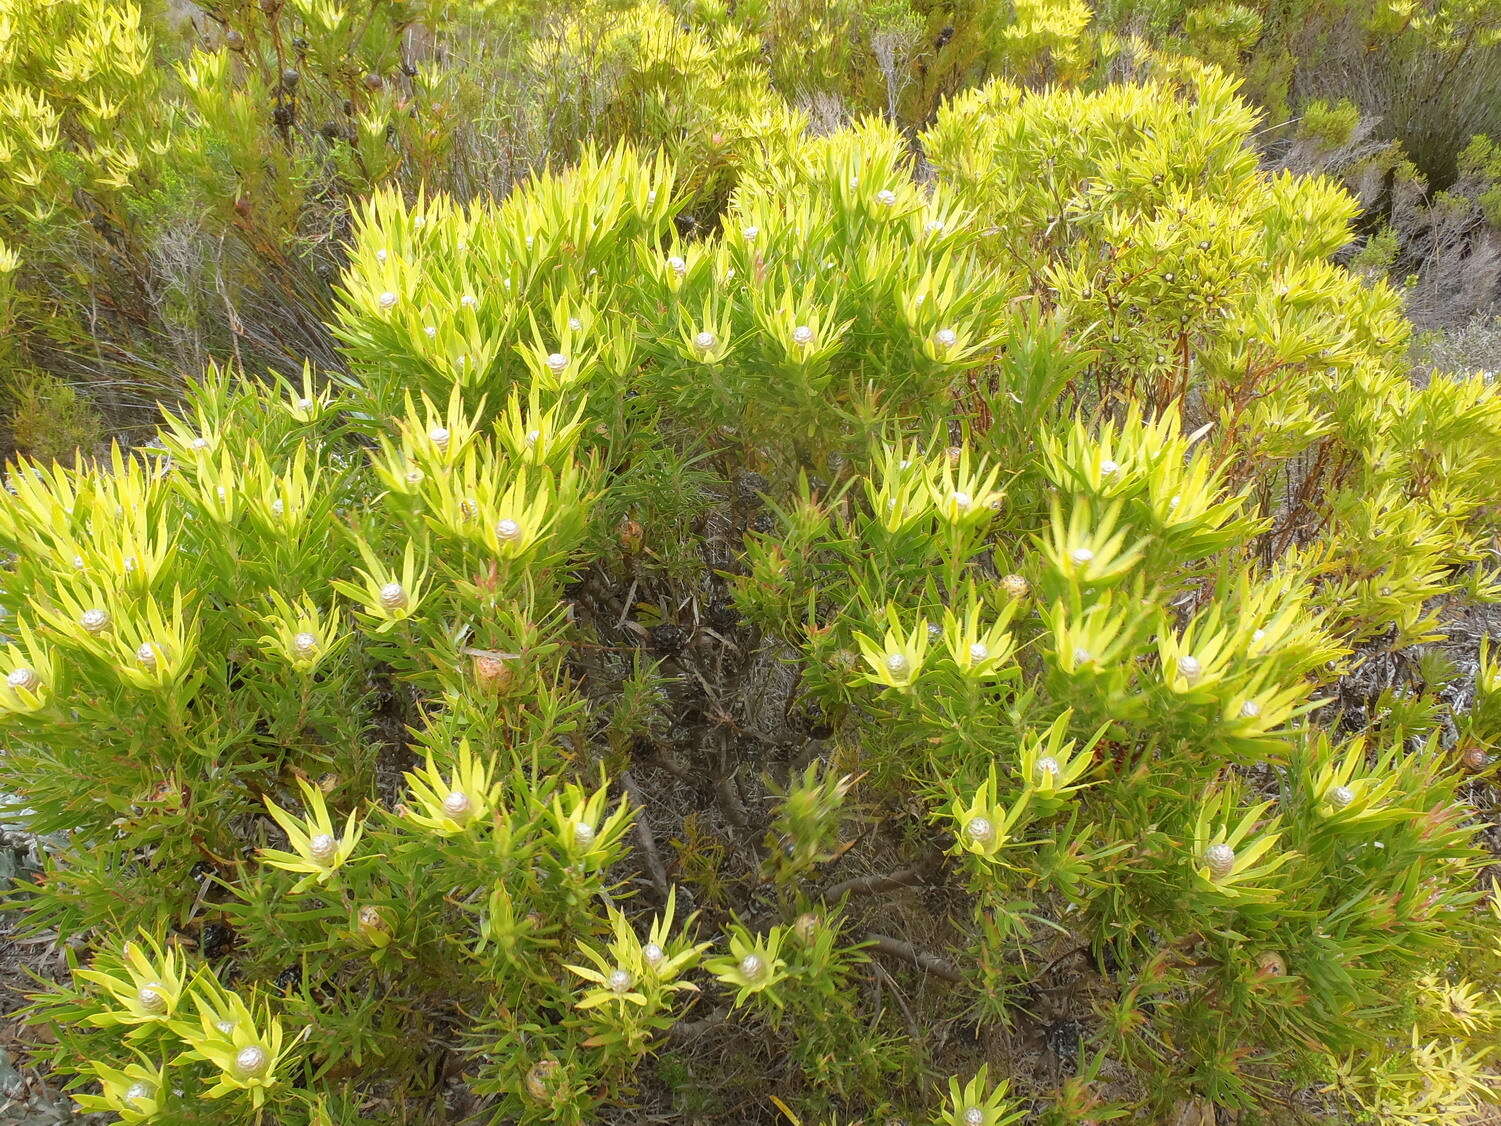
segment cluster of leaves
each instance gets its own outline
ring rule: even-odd
[[[3,780],[40,834],[66,833],[39,882],[15,895],[27,926],[86,948],[73,979],[40,987],[30,1013],[56,1040],[38,1050],[87,1102],[131,1121],[585,1121],[650,1101],[704,1119],[907,1115],[966,1126],[1017,1121],[1024,1081],[1036,1113],[1058,1123],[1166,1115],[1180,1098],[1264,1111],[1295,1094],[1387,1121],[1442,1122],[1485,1097],[1501,1024],[1501,956],[1468,801],[1495,771],[1501,703],[1495,652],[1480,652],[1473,706],[1453,715],[1433,690],[1384,696],[1369,723],[1350,724],[1323,695],[1353,670],[1440,640],[1446,603],[1501,597],[1494,574],[1501,396],[1480,378],[1405,379],[1406,323],[1395,291],[1335,266],[1356,209],[1335,185],[1261,173],[1247,142],[1255,116],[1213,72],[1195,82],[1031,94],[999,82],[952,99],[920,140],[932,174],[918,179],[903,135],[875,119],[812,138],[795,117],[748,142],[719,230],[703,235],[683,220],[711,174],[641,148],[595,150],[491,203],[379,191],[360,214],[332,319],[342,370],[271,379],[211,369],[147,446],[72,468],[18,460],[0,502],[6,608]],[[1075,964],[1074,1045],[1051,1080],[1008,1065],[999,1033],[1029,1022]],[[647,770],[678,786],[678,862],[664,866],[638,781]],[[776,665],[793,683],[769,736],[758,690]],[[896,976],[925,981],[921,1024]]]

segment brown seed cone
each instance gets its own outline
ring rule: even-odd
[[[633,519],[627,518],[620,523],[617,532],[617,538],[622,547],[629,553],[634,555],[640,552],[643,543],[644,531],[641,525]]]
[[[1257,966],[1259,974],[1264,977],[1286,977],[1287,969],[1285,961],[1281,955],[1274,951],[1266,951],[1259,955],[1257,961]]]
[[[540,1102],[547,1102],[552,1096],[552,1078],[561,1065],[554,1059],[543,1059],[535,1063],[526,1074],[524,1084],[529,1095]]]
[[[506,661],[498,657],[487,655],[476,655],[473,660],[474,675],[480,687],[488,692],[499,694],[508,690],[515,678],[515,674]]]
[[[1471,744],[1463,749],[1460,755],[1460,760],[1465,769],[1473,773],[1479,773],[1487,769],[1490,764],[1490,757],[1482,746],[1475,744]]]

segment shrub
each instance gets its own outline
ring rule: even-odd
[[[74,468],[17,460],[0,513],[13,627],[6,657],[4,779],[39,833],[67,834],[39,880],[15,893],[27,928],[68,942],[70,972],[40,985],[29,1014],[56,1039],[34,1047],[89,1107],[128,1121],[586,1121],[643,1107],[717,1121],[916,1115],[947,1123],[1163,1118],[1184,1099],[1267,1114],[1293,1096],[1387,1121],[1439,1122],[1484,1098],[1501,1020],[1495,928],[1468,804],[1501,739],[1496,655],[1479,650],[1470,708],[1441,695],[1446,608],[1501,595],[1493,573],[1501,397],[1481,377],[1404,380],[1408,328],[1395,293],[1334,266],[1356,209],[1331,183],[1260,173],[1247,141],[1254,115],[1211,73],[1191,89],[1160,85],[1032,94],[998,83],[953,100],[921,139],[934,176],[920,183],[900,133],[870,119],[821,138],[772,129],[750,148],[719,230],[681,233],[697,173],[645,149],[593,150],[494,203],[379,192],[360,213],[333,318],[345,370],[264,381],[211,367],[147,447]],[[1055,1066],[1032,1069],[1005,1043],[1044,1040]]]

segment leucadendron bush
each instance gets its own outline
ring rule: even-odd
[[[677,221],[703,181],[652,149],[596,149],[492,202],[382,190],[360,212],[332,315],[340,372],[208,369],[149,444],[72,468],[18,460],[7,473],[2,785],[52,847],[40,878],[10,895],[27,931],[65,945],[66,972],[39,980],[29,1011],[33,1053],[91,1109],[130,1123],[767,1122],[1092,1123],[1238,1111],[1242,1122],[1459,1123],[1493,1097],[1501,1031],[1501,925],[1477,817],[1501,739],[1501,652],[1446,633],[1455,616],[1501,596],[1495,570],[1501,393],[1478,377],[1406,378],[1407,325],[1397,293],[1332,261],[1350,239],[1355,205],[1331,182],[1262,173],[1248,144],[1255,115],[1209,72],[1191,82],[1038,93],[994,83],[948,101],[919,145],[874,119],[824,135],[769,129],[743,151],[729,204],[713,229]]]

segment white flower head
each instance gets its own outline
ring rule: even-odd
[[[456,789],[445,796],[442,803],[444,811],[451,817],[458,818],[466,815],[473,809],[473,801],[467,793]]]
[[[236,1073],[243,1078],[254,1078],[263,1074],[269,1062],[269,1058],[264,1048],[257,1045],[250,1045],[240,1050],[235,1057],[234,1065]]]
[[[1205,865],[1213,876],[1221,878],[1231,873],[1235,864],[1236,856],[1234,849],[1229,845],[1222,842],[1210,846],[1205,852],[1203,860]]]
[[[21,666],[12,670],[7,676],[7,684],[10,689],[21,690],[34,693],[41,685],[40,675],[32,668],[25,666]]]
[[[977,816],[970,819],[964,826],[964,833],[973,842],[982,844],[987,843],[993,839],[995,834],[994,826],[988,818],[981,816]]]

